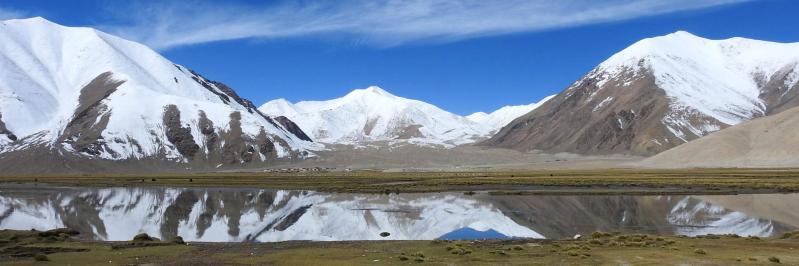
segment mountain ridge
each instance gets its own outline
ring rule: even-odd
[[[371,86],[364,89],[356,89],[339,98],[320,101],[303,101],[292,103],[284,99],[275,99],[264,104],[259,108],[264,113],[279,116],[285,116],[296,122],[300,128],[309,132],[315,140],[325,143],[355,145],[380,142],[408,142],[416,144],[449,147],[471,143],[487,137],[504,125],[502,121],[508,121],[525,112],[533,109],[541,103],[502,109],[481,117],[475,115],[464,117],[444,110],[426,102],[397,96],[377,86]]]
[[[522,115],[530,112],[539,107],[556,95],[550,95],[537,102],[524,105],[512,105],[504,106],[490,113],[480,112],[476,112],[466,116],[466,118],[478,123],[485,124],[492,128],[494,133],[503,127]]]
[[[0,115],[2,122],[0,133],[0,156],[5,159],[31,157],[20,153],[29,152],[94,160],[164,160],[182,164],[191,161],[206,161],[210,163],[237,164],[309,157],[317,145],[299,137],[299,132],[292,132],[257,110],[253,104],[222,83],[210,80],[187,68],[171,62],[146,46],[89,28],[62,26],[39,17],[30,19],[1,21],[0,26],[0,65],[5,70],[0,73]]]
[[[776,113],[799,104],[799,90],[795,89],[799,80],[799,43],[777,43],[737,38],[722,40],[710,40],[682,31],[667,35],[644,39],[613,55],[542,106],[514,121],[483,144],[489,146],[527,150],[542,150],[548,152],[570,152],[586,154],[613,154],[652,155],[708,134],[753,118]]]

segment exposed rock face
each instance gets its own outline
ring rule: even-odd
[[[542,150],[548,152],[570,152],[586,154],[616,154],[653,155],[727,127],[762,116],[775,114],[799,104],[798,90],[799,82],[799,44],[783,44],[736,38],[725,40],[707,40],[685,32],[678,32],[664,36],[642,40],[611,57],[551,100],[528,114],[516,119],[482,144],[521,150]]]
[[[414,124],[413,125],[409,125],[404,127],[400,127],[395,131],[398,132],[396,139],[406,139],[419,138],[423,136],[423,135],[420,130],[423,126]]]
[[[196,72],[192,70],[188,70],[193,80],[209,91],[217,95],[220,99],[226,103],[230,103],[231,99],[237,103],[247,108],[248,113],[252,113],[257,112],[257,107],[250,101],[242,98],[231,88],[225,84],[217,81],[209,80],[203,76]],[[182,71],[184,71],[181,67],[176,65],[176,67]]]
[[[198,126],[201,136],[197,141],[192,134],[191,128],[182,126],[180,122],[180,112],[175,105],[170,105],[165,108],[164,117],[164,123],[168,140],[187,158],[198,159],[195,155],[199,152],[204,152],[204,160],[215,164],[220,163],[230,165],[237,165],[259,161],[273,162],[280,157],[275,142],[280,143],[280,150],[285,150],[288,145],[284,140],[277,136],[270,136],[263,127],[256,136],[251,136],[243,132],[241,123],[242,113],[234,112],[229,115],[228,129],[218,129],[214,127],[214,123],[206,117],[205,113],[201,111]],[[286,123],[292,123],[289,119]],[[200,141],[201,145],[196,142]]]
[[[69,122],[59,138],[59,142],[66,144],[72,149],[82,153],[95,156],[105,152],[114,153],[114,151],[107,148],[106,141],[101,134],[107,125],[111,114],[108,110],[108,108],[102,101],[109,97],[121,85],[126,81],[120,80],[113,80],[111,72],[106,72],[101,74],[94,79],[80,91],[79,104],[74,113],[72,120]]]
[[[799,82],[797,82],[797,76],[799,76],[797,72],[797,63],[786,66],[770,77],[757,77],[756,80],[762,88],[759,98],[763,99],[766,106],[766,114],[769,115],[775,114],[799,105]]]
[[[7,128],[5,124],[2,120],[2,113],[0,113],[0,135],[1,135],[5,136],[8,140],[12,141],[16,141],[17,139],[16,135],[15,135],[9,130]]]
[[[237,112],[231,114],[230,117],[229,131],[224,135],[225,142],[222,148],[222,162],[233,164],[251,161],[254,150],[251,146],[245,145],[245,141],[242,137],[241,121],[241,114]]]
[[[166,134],[167,138],[177,149],[183,156],[191,159],[196,154],[200,147],[196,143],[189,127],[182,127],[180,116],[180,110],[174,105],[167,105],[164,110],[163,123],[166,129]]]
[[[284,116],[278,116],[274,118],[276,121],[290,132],[291,132],[300,138],[300,139],[308,141],[312,141],[312,139],[306,135],[304,131],[296,124],[291,120],[288,118]]]
[[[212,120],[208,119],[204,111],[200,111],[199,115],[200,117],[199,123],[198,125],[200,129],[200,133],[204,135],[205,139],[206,152],[214,152],[216,144],[219,139],[219,135],[215,131],[214,125]]]
[[[265,155],[268,160],[272,160],[277,157],[277,150],[274,143],[266,135],[266,131],[262,131],[256,136],[256,141],[259,146],[259,150],[261,154]]]

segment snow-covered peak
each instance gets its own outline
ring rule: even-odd
[[[371,86],[364,89],[356,89],[347,94],[344,98],[366,98],[381,97],[385,97],[392,98],[396,96],[381,88],[377,86]]]
[[[477,123],[485,125],[495,131],[500,129],[515,119],[534,110],[555,96],[555,94],[544,98],[538,102],[525,105],[505,106],[489,114],[484,112],[477,112],[467,116],[468,119]]]
[[[283,98],[272,100],[259,107],[259,110],[264,113],[269,114],[280,114],[288,117],[295,116],[298,114],[297,108],[294,104]]]
[[[486,120],[489,115],[488,113],[480,111],[481,112],[476,112],[466,116],[466,118],[476,122],[482,122]],[[506,108],[504,107],[503,107],[499,109]]]
[[[312,134],[314,139],[326,143],[349,144],[360,144],[377,141],[402,142],[441,145],[447,147],[476,141],[486,136],[491,130],[485,126],[474,122],[466,118],[446,111],[425,102],[396,96],[376,86],[363,89],[357,89],[340,98],[323,101],[303,101],[292,104],[280,99],[268,102],[259,108],[263,113],[276,116],[285,116],[296,122],[303,130]]]
[[[24,24],[30,27],[55,27],[68,28],[58,24],[39,16],[34,17],[17,19],[11,19],[2,21],[3,24],[13,24],[17,25]],[[85,29],[91,29],[90,27]],[[77,27],[71,27],[74,28],[79,28]]]
[[[796,72],[799,61],[799,43],[781,43],[753,40],[739,37],[720,40],[709,40],[684,31],[679,31],[671,34],[641,40],[606,60],[592,73],[600,85],[612,80],[625,82],[632,77],[623,77],[622,74],[630,75],[647,71],[653,75],[656,83],[672,101],[672,107],[676,115],[695,112],[711,117],[729,126],[765,114],[766,106],[760,98],[762,86],[778,73],[783,71]]]
[[[311,144],[301,140],[292,132],[259,113],[249,101],[241,98],[230,88],[221,83],[209,80],[183,66],[173,63],[146,46],[86,27],[65,27],[37,16],[37,18],[8,20],[0,22],[0,118],[4,129],[20,139],[12,144],[12,150],[25,149],[31,145],[45,145],[52,149],[63,149],[63,153],[74,153],[107,159],[142,158],[156,156],[182,160],[195,154],[216,151],[212,145],[223,145],[214,135],[229,130],[240,132],[249,140],[259,135],[265,151],[276,151],[277,155],[247,157],[246,160],[262,160],[289,157],[289,153],[299,153]],[[285,146],[266,149],[271,144]],[[206,136],[213,139],[202,143]],[[0,145],[0,152],[6,149]]]
[[[448,147],[469,143],[488,137],[513,120],[533,110],[554,96],[549,96],[538,102],[525,105],[503,107],[491,113],[478,112],[465,117],[448,112],[426,102],[397,96],[377,86],[373,86],[363,89],[356,89],[340,98],[323,101],[303,101],[292,104],[284,99],[271,100],[259,108],[263,113],[276,116],[285,116],[296,122],[303,130],[312,134],[315,140],[326,143],[347,144],[362,144],[367,142],[408,140],[412,143],[423,144],[436,144]]]
[[[640,59],[648,59],[654,57],[666,57],[672,60],[689,59],[696,61],[703,59],[718,63],[731,63],[741,70],[748,70],[752,72],[763,72],[767,74],[775,72],[781,67],[789,63],[793,63],[799,61],[799,43],[779,43],[736,37],[720,40],[713,40],[704,38],[685,31],[678,31],[667,35],[643,39],[614,55],[600,65],[604,68],[608,68],[621,65],[635,66]]]

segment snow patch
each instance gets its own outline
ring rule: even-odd
[[[596,105],[595,106],[592,110],[592,112],[596,112],[598,111],[607,104],[611,102],[613,99],[614,98],[609,96],[604,99]]]

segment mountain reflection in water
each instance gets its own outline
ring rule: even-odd
[[[394,194],[390,195],[326,193],[319,192],[253,189],[163,188],[78,188],[19,186],[4,185],[0,190],[0,229],[43,230],[64,227],[75,229],[95,239],[112,241],[129,240],[140,232],[167,240],[178,235],[189,241],[229,242],[250,241],[267,242],[293,240],[423,240],[462,235],[475,237],[461,232],[492,232],[488,236],[539,238],[559,238],[599,231],[617,231],[688,235],[732,233],[742,235],[768,236],[795,229],[797,225],[799,194],[707,196],[494,196],[485,194],[467,195],[455,193]]]

